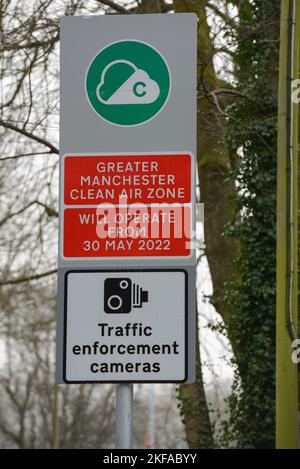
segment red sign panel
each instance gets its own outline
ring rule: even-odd
[[[180,154],[137,155],[66,155],[64,161],[64,206],[63,257],[68,258],[131,257],[169,257],[190,255],[191,224],[191,173],[192,163],[190,154]]]
[[[191,154],[163,154],[161,155],[132,155],[110,156],[66,156],[64,167],[64,204],[69,205],[97,205],[101,203],[111,203],[115,204],[130,203],[187,203],[191,202]]]
[[[66,208],[64,215],[64,257],[92,257],[151,256],[188,256],[190,252],[191,211],[189,206],[181,207],[144,207],[129,209],[120,207],[112,208]]]

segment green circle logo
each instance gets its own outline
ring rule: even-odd
[[[90,105],[97,114],[105,120],[113,124],[123,126],[133,126],[143,124],[157,115],[164,107],[170,94],[171,82],[170,73],[167,63],[161,54],[151,46],[141,41],[125,40],[110,44],[100,51],[90,63],[86,77],[86,92]]]

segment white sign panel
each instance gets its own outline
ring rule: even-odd
[[[183,270],[142,270],[136,271],[128,270],[112,271],[92,271],[86,272],[74,271],[68,272],[66,282],[64,373],[64,381],[68,383],[117,381],[136,382],[185,382],[187,375],[186,353],[187,315],[187,273]]]

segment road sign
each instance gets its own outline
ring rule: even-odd
[[[127,126],[139,125],[148,121],[158,114],[166,104],[170,93],[171,83],[170,71],[167,63],[159,51],[152,46],[141,41],[124,40],[109,44],[94,57],[88,69],[86,79],[86,92],[90,103],[95,112],[104,119],[113,124]]]
[[[66,259],[73,259],[84,260],[88,258],[92,259],[107,258],[132,258],[150,257],[154,258],[165,257],[175,258],[182,257],[187,257],[191,255],[191,243],[190,239],[191,227],[191,211],[189,206],[163,207],[143,207],[137,205],[129,209],[125,207],[106,207],[98,208],[96,212],[94,208],[70,208],[65,210],[64,219],[65,225],[63,243],[63,254]]]
[[[179,257],[191,255],[192,207],[193,156],[187,153],[147,154],[87,155],[64,155],[64,198],[62,256],[67,259],[75,259],[113,257]]]
[[[152,336],[125,336],[126,354],[132,355],[130,365],[122,371],[123,380],[193,382],[195,377],[195,287],[196,259],[194,245],[195,215],[196,93],[197,18],[194,14],[146,15],[106,15],[95,17],[69,16],[61,19],[60,140],[60,179],[57,336],[57,382],[111,381],[120,379],[113,371],[112,363],[122,363],[122,337],[107,334],[106,326],[98,326],[101,322],[133,332],[129,323],[152,327]],[[104,302],[107,289],[119,289],[116,278],[130,285],[120,307],[118,293],[112,293],[110,301]],[[150,346],[150,354],[143,356],[142,363],[150,363],[150,372],[136,366],[138,354],[130,353],[139,345]],[[102,356],[96,342],[103,348],[115,345],[114,354]],[[139,309],[132,305],[139,293],[143,301]],[[101,362],[107,363],[109,373],[97,368]],[[96,356],[86,353],[91,347],[96,349]],[[160,366],[158,371],[152,367],[157,362]],[[170,353],[162,353],[162,344]],[[149,359],[157,354],[160,360]]]
[[[95,271],[85,272],[71,271],[67,273],[65,314],[66,328],[66,338],[64,356],[64,382],[103,382],[107,381],[182,382],[186,380],[187,374],[187,273],[180,270],[166,271],[162,270],[118,271]]]
[[[64,205],[95,205],[107,203],[114,204],[153,203],[191,203],[192,179],[192,155],[187,153],[133,154],[75,155],[66,155],[64,159]]]

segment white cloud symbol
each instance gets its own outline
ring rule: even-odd
[[[139,69],[131,62],[123,60],[114,61],[107,66],[106,66],[102,73],[100,82],[97,88],[96,93],[98,98],[103,104],[110,105],[146,104],[153,103],[159,97],[160,91],[159,85],[149,77],[148,73],[141,69]],[[108,69],[117,63],[124,63],[131,66],[135,72],[109,97],[108,101],[104,101],[100,93],[101,86],[105,83],[105,75]]]

